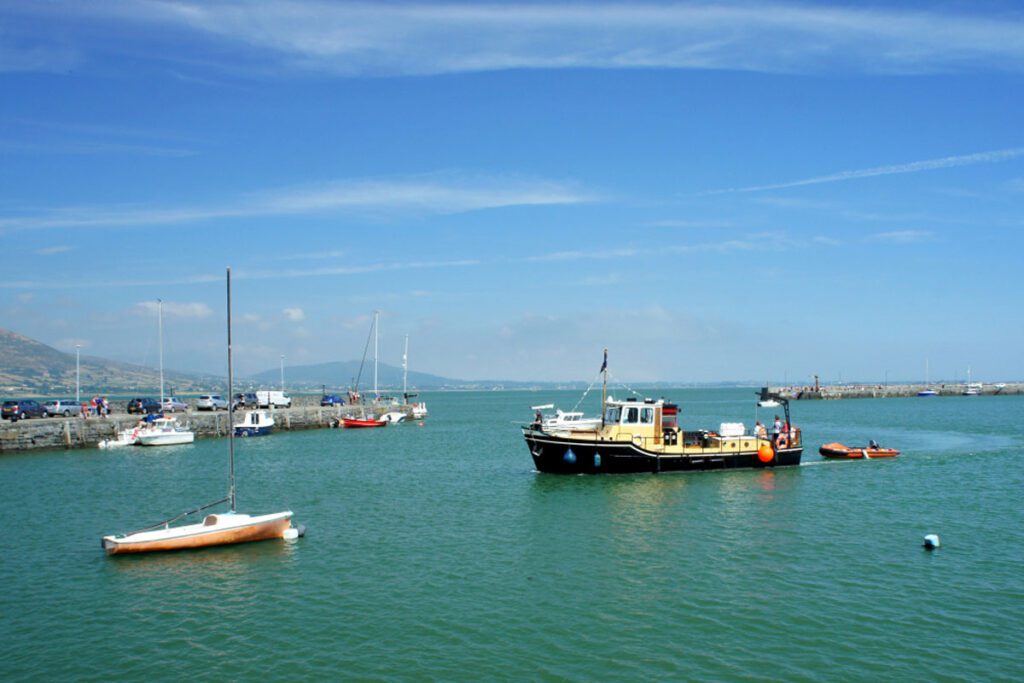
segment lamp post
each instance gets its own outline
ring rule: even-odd
[[[76,406],[80,406],[80,349],[81,345],[76,343]]]
[[[281,362],[281,366],[280,370],[281,374],[281,392],[284,393],[284,361],[285,357],[283,354],[280,356]]]

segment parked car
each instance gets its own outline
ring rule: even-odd
[[[48,417],[48,412],[44,406],[36,401],[31,399],[23,399],[19,400],[9,400],[4,402],[0,408],[0,414],[3,418],[8,419],[14,422],[20,419],[26,419],[30,417]]]
[[[292,402],[290,397],[285,392],[279,391],[257,391],[256,393],[258,400],[258,407],[264,408],[273,406],[283,408],[290,408]]]
[[[62,415],[65,417],[69,417],[73,415],[79,415],[81,411],[81,407],[73,401],[69,399],[60,399],[47,402],[44,405],[48,414],[53,416]]]
[[[228,410],[229,406],[227,401],[219,395],[202,395],[196,402],[196,410],[208,410],[212,411],[221,410]]]
[[[188,407],[186,403],[175,397],[165,397],[163,401],[162,408],[163,411],[168,412],[186,411]]]
[[[127,405],[127,412],[130,414],[153,414],[162,412],[163,408],[155,399],[147,397],[134,398],[129,401]]]
[[[344,399],[332,394],[322,396],[320,404],[322,406],[327,406],[344,405],[345,403]]]
[[[258,407],[258,401],[255,393],[237,393],[234,397],[234,406],[237,408],[254,408]]]

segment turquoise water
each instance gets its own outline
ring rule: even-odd
[[[795,403],[792,413],[808,444],[803,466],[784,470],[606,477],[564,477],[536,474],[516,424],[530,420],[529,405],[551,401],[567,409],[578,399],[572,392],[427,394],[431,415],[425,426],[401,425],[378,430],[319,430],[238,441],[239,510],[256,514],[290,507],[308,528],[307,538],[173,554],[110,558],[100,550],[100,535],[137,527],[225,494],[226,441],[203,441],[184,447],[35,453],[0,457],[0,509],[3,513],[0,680],[111,679],[610,680],[1019,680],[1024,678],[1024,452],[1024,397],[888,399]],[[755,419],[753,390],[659,390],[680,402],[686,428]],[[824,441],[866,442],[870,437],[905,452],[893,461],[823,462],[815,448]],[[925,533],[940,533],[944,547],[930,554],[919,547]]]

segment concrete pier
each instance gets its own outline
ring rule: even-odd
[[[816,390],[814,386],[804,387],[773,387],[769,390],[791,400],[829,400],[859,398],[880,398],[917,397],[919,391],[929,388],[937,392],[939,397],[962,396],[967,386],[962,383],[937,383],[928,385],[922,384],[854,385],[822,386]],[[1024,393],[1024,383],[1007,383],[999,385],[985,384],[978,388],[981,396],[1002,395],[1019,395]]]
[[[115,438],[120,431],[138,424],[139,416],[115,412],[107,418],[90,417],[86,419],[80,417],[33,419],[21,420],[15,423],[4,420],[0,427],[0,453],[41,449],[95,448],[103,440]],[[274,409],[275,431],[289,431],[332,427],[343,417],[359,417],[364,414],[376,417],[390,409],[404,411],[411,420],[411,408],[404,406],[393,408],[350,406],[321,407],[313,402],[296,401],[290,409]],[[180,422],[188,424],[197,438],[226,437],[231,426],[227,411],[203,412],[192,410],[175,415]],[[245,408],[235,413],[235,422],[240,422]]]

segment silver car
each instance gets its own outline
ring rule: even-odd
[[[228,401],[219,395],[201,395],[196,402],[196,410],[208,410],[212,411],[221,410],[228,410]]]
[[[187,404],[175,397],[165,397],[161,405],[163,411],[170,412],[186,411],[188,408]]]
[[[68,418],[72,415],[79,415],[81,411],[81,407],[73,401],[69,400],[56,400],[46,402],[45,407],[49,415],[56,416],[61,415]]]

